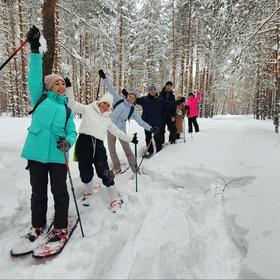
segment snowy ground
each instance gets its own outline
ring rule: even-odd
[[[102,189],[92,200],[91,206],[87,208],[80,206],[82,220],[86,237],[82,238],[78,227],[62,254],[52,260],[37,262],[30,256],[14,259],[9,255],[9,251],[19,230],[27,231],[29,227],[30,213],[30,189],[28,172],[24,169],[27,162],[19,157],[30,119],[19,119],[0,117],[0,174],[1,178],[0,197],[0,249],[2,253],[0,264],[0,278],[80,278],[90,278],[107,279],[118,278],[147,279],[180,278],[217,279],[280,278],[280,270],[278,256],[280,249],[280,201],[279,176],[280,146],[280,136],[273,132],[272,121],[258,121],[246,116],[217,116],[212,119],[198,119],[202,130],[192,138],[187,134],[186,142],[168,146],[155,156],[143,161],[143,170],[146,175],[138,176],[139,193],[135,193],[135,180],[132,180],[130,171],[116,177],[116,183],[124,198],[125,204],[119,213],[115,214],[110,213],[104,204],[106,189]],[[78,172],[76,163],[71,162],[71,169],[77,196],[83,191]],[[140,140],[139,151],[144,151],[144,136],[142,130],[132,120],[127,130],[131,133],[138,131]],[[118,147],[122,163],[126,163],[122,149]],[[50,209],[49,214],[52,213],[52,195],[49,199]],[[75,213],[71,200],[71,212]]]

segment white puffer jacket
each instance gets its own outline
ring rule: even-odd
[[[105,112],[106,113],[101,113],[98,107],[98,104],[103,101],[110,104],[110,109],[112,109],[113,102],[113,98],[110,94],[106,94],[102,97],[100,101],[96,101],[90,104],[86,105],[80,103],[75,101],[74,99],[72,87],[68,87],[65,92],[68,99],[68,105],[74,112],[82,114],[82,119],[81,124],[79,128],[79,133],[90,135],[102,141],[104,141],[107,134],[107,130],[109,130],[111,134],[122,140],[127,142],[131,142],[133,137],[126,134],[119,129],[111,122],[110,115],[111,111]]]

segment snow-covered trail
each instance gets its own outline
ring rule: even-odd
[[[255,179],[255,167],[246,159],[251,149],[247,149],[247,154],[239,155],[241,141],[249,141],[260,132],[254,127],[250,130],[243,123],[214,119],[209,122],[200,119],[205,128],[192,139],[188,136],[186,142],[169,146],[153,157],[143,162],[143,170],[146,175],[138,176],[138,193],[135,192],[135,180],[131,180],[129,171],[116,177],[116,183],[126,203],[116,215],[109,212],[104,203],[106,196],[106,187],[93,197],[91,207],[80,206],[82,220],[86,238],[82,238],[78,227],[61,255],[52,260],[40,264],[29,256],[13,260],[8,254],[19,226],[28,229],[30,216],[29,203],[29,186],[27,172],[22,170],[23,162],[15,159],[20,146],[14,151],[0,148],[1,159],[1,173],[10,178],[10,187],[14,184],[17,200],[7,191],[6,196],[18,206],[7,210],[4,203],[2,207],[7,213],[0,216],[1,230],[0,236],[1,240],[0,247],[2,258],[0,262],[0,278],[69,278],[124,279],[173,279],[177,278],[194,279],[237,279],[244,268],[243,263],[248,249],[243,228],[238,227],[235,220],[231,215],[231,199],[235,200],[242,191],[250,186]],[[77,164],[70,163],[77,196],[83,189],[78,176]],[[144,135],[137,126],[141,142]],[[120,149],[121,162],[126,162]],[[75,213],[72,200],[71,212]],[[226,182],[226,192],[222,192]],[[242,133],[243,138],[235,136]],[[252,151],[256,148],[252,145]]]

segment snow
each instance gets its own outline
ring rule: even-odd
[[[62,254],[51,260],[38,261],[29,256],[18,258],[10,257],[9,252],[16,237],[27,231],[30,225],[30,189],[28,171],[25,170],[26,162],[20,155],[30,120],[5,117],[0,117],[0,174],[1,178],[0,219],[0,248],[2,255],[0,262],[0,278],[22,278],[37,279],[49,278],[143,279],[173,279],[177,278],[218,279],[280,279],[280,271],[278,259],[280,227],[280,196],[279,183],[280,137],[274,131],[271,121],[258,121],[249,116],[215,116],[211,119],[198,119],[202,131],[192,137],[186,134],[186,141],[168,146],[152,158],[144,160],[141,169],[144,174],[138,177],[138,193],[135,192],[135,181],[131,177],[130,171],[116,177],[116,184],[126,203],[117,214],[112,214],[106,207],[107,194],[104,186],[92,199],[90,207],[79,206],[85,235],[83,239],[78,226]],[[128,126],[128,133],[138,132],[139,139],[138,150],[138,163],[144,150],[144,131],[132,120]],[[85,190],[79,178],[77,164],[71,161],[70,166],[77,198]],[[127,162],[119,143],[117,147],[123,165]],[[52,195],[49,194],[49,216],[53,211]],[[70,213],[76,214],[72,199]],[[101,181],[95,178],[95,184]],[[77,120],[77,128],[81,120]],[[70,186],[69,192],[72,198]]]

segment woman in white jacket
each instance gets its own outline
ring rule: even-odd
[[[118,196],[118,193],[114,181],[114,174],[110,171],[107,160],[106,150],[103,143],[108,131],[117,137],[127,142],[138,143],[136,136],[133,137],[129,136],[116,127],[112,122],[110,118],[110,114],[113,106],[113,98],[111,94],[106,94],[99,100],[87,105],[85,105],[75,101],[71,88],[67,88],[66,95],[68,98],[68,106],[77,113],[82,114],[82,119],[79,131],[79,135],[75,147],[75,153],[77,158],[81,181],[86,184],[91,188],[90,183],[94,174],[93,164],[94,166],[98,177],[102,179],[102,183],[108,188],[110,199],[110,207],[112,208],[121,205],[122,201]],[[71,84],[69,80],[65,82]]]

